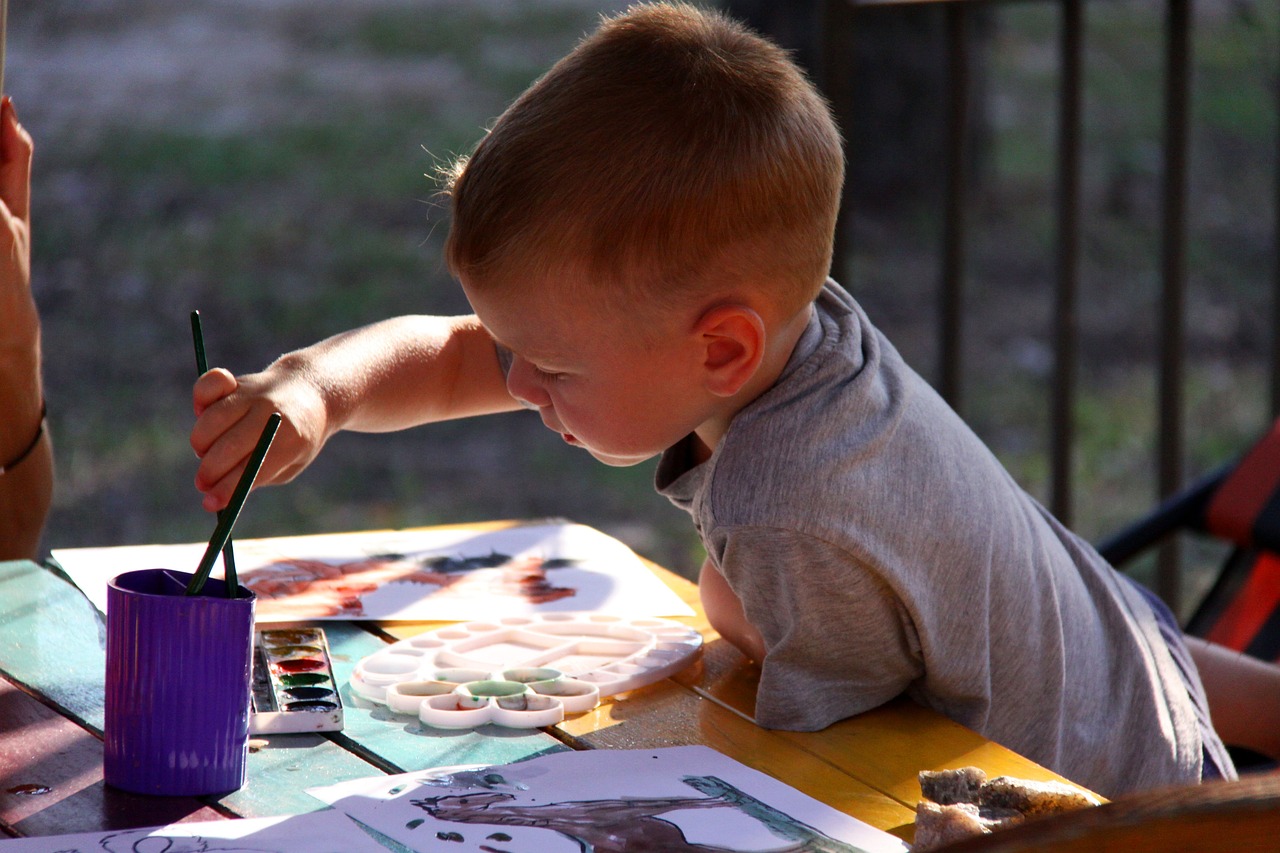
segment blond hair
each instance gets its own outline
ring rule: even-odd
[[[798,308],[812,299],[828,272],[844,165],[840,138],[824,100],[783,50],[722,14],[673,3],[636,6],[603,23],[509,106],[468,158],[458,161],[446,184],[453,216],[445,253],[452,272],[479,287],[492,280],[518,281],[576,273],[577,278],[608,287],[605,296],[624,308],[638,300],[658,304],[745,282],[765,282],[784,304]]]

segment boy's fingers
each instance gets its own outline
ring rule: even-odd
[[[202,504],[205,510],[216,512],[224,508],[228,503],[244,471],[248,461],[247,457],[241,460],[210,487],[203,486],[202,474],[198,473],[196,482],[197,488],[205,494]],[[289,482],[307,467],[303,464],[288,465],[277,471],[273,470],[274,448],[268,455],[255,480],[253,488]]]
[[[202,460],[197,473],[197,487],[203,491],[222,480],[234,468],[243,466],[255,447],[270,413],[269,406],[242,408],[220,405],[210,408],[198,421],[192,433],[192,445]],[[264,462],[262,473],[265,480],[279,454],[274,454],[275,458],[268,457]],[[222,416],[228,412],[232,413],[225,420]]]
[[[210,405],[227,396],[237,389],[238,383],[233,374],[222,368],[214,368],[199,377],[193,387],[193,408],[198,419]]]
[[[214,368],[197,379],[195,385],[191,389],[191,408],[196,411],[196,429],[192,429],[192,446],[195,447],[197,430],[202,428],[200,421],[209,407],[233,393],[239,388],[239,382],[230,371],[222,368]],[[224,415],[224,420],[219,421],[220,426],[226,428],[233,422]],[[213,440],[219,435],[211,434],[205,445]],[[206,432],[212,427],[206,427],[201,432]],[[195,452],[200,453],[202,449],[197,447]]]
[[[0,196],[4,199],[13,215],[25,222],[29,219],[30,184],[33,143],[31,137],[19,124],[11,100],[6,96],[0,103]]]
[[[234,490],[236,484],[244,467],[244,463],[231,470],[223,479],[207,490],[203,490],[202,508],[209,512],[218,512],[226,507]],[[197,485],[199,485],[199,477],[197,477]]]

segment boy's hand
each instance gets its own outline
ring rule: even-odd
[[[197,489],[204,493],[203,507],[210,512],[225,508],[270,415],[278,411],[283,419],[254,485],[273,485],[291,481],[315,458],[329,436],[327,410],[322,392],[302,371],[278,362],[260,373],[236,377],[224,369],[214,368],[199,378],[193,387],[193,403],[197,419],[191,434],[191,445],[201,460],[195,481]]]

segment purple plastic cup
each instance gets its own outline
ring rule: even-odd
[[[104,779],[110,786],[136,793],[179,796],[193,796],[231,792],[244,784],[250,706],[255,595],[241,585],[236,598],[226,598],[226,582],[210,578],[199,595],[184,595],[191,573],[157,569],[123,572],[108,585],[104,749]]]

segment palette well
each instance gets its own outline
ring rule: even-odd
[[[675,621],[650,617],[630,618],[593,612],[544,614],[461,623],[402,640],[359,661],[350,683],[356,694],[404,713],[418,713],[424,723],[447,728],[463,728],[490,722],[517,727],[551,725],[565,714],[591,710],[600,698],[638,688],[665,678],[690,664],[702,648],[702,636],[695,630]]]
[[[339,731],[343,728],[343,709],[338,686],[334,678],[329,650],[324,631],[318,628],[282,628],[256,632],[255,638],[254,669],[250,734],[260,734]]]

